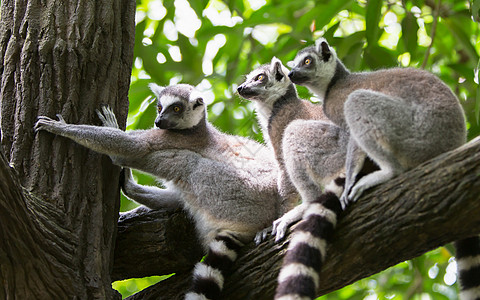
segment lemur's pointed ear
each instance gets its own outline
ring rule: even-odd
[[[321,56],[323,61],[326,62],[329,60],[332,55],[332,52],[330,47],[327,41],[323,38],[319,38],[316,42],[316,50]]]
[[[286,75],[284,72],[282,63],[278,58],[274,57],[273,57],[271,61],[270,68],[272,74],[274,74],[276,80],[279,81],[286,77],[284,76]]]
[[[192,109],[196,109],[197,107],[202,106],[204,105],[203,94],[199,91],[197,90],[193,90],[189,96],[189,100],[192,104],[193,103]]]
[[[200,106],[203,106],[204,105],[204,101],[203,98],[197,98],[195,101],[195,103],[192,108],[193,110]]]
[[[161,93],[165,88],[165,87],[160,86],[155,83],[151,83],[147,86],[149,86],[150,90],[154,93],[157,98],[158,98]]]

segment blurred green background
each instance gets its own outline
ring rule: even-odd
[[[286,63],[294,58],[297,51],[321,36],[326,37],[344,63],[351,71],[370,70],[395,66],[409,66],[428,69],[444,80],[459,97],[467,116],[469,139],[479,135],[480,93],[478,82],[480,39],[480,0],[468,1],[446,0],[363,1],[251,0],[194,0],[137,0],[135,50],[129,97],[130,105],[127,130],[151,128],[156,114],[155,101],[147,87],[150,82],[166,85],[182,82],[194,85],[204,92],[210,121],[223,131],[262,140],[250,103],[242,100],[235,93],[237,86],[243,82],[244,76],[257,66],[269,62],[274,55]],[[450,247],[443,247],[318,299],[457,299],[456,268]],[[165,278],[156,276],[147,278],[116,282],[112,285],[125,297]],[[144,174],[134,173],[140,184],[160,184]],[[132,209],[137,205],[122,197],[122,211]],[[301,98],[311,99],[312,95],[303,87],[298,87]]]

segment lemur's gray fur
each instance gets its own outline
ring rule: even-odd
[[[322,99],[325,113],[334,123],[350,131],[351,138],[347,155],[346,165],[347,169],[345,190],[341,200],[343,206],[357,199],[367,189],[387,181],[395,176],[424,162],[442,153],[456,148],[466,142],[466,129],[463,111],[457,98],[441,80],[429,72],[412,68],[396,68],[360,73],[352,73],[344,65],[324,38],[317,40],[316,45],[300,50],[291,65],[292,69],[288,76],[293,82],[307,87]],[[474,279],[460,276],[463,294],[480,296],[480,275]],[[380,170],[367,175],[354,184],[354,180],[366,155],[379,166]],[[470,271],[476,268],[478,276],[480,270],[480,252],[469,253],[466,266]],[[474,238],[475,249],[480,250],[479,240]],[[461,249],[463,243],[457,243],[459,253],[467,253]],[[467,274],[466,270],[459,268],[459,274]],[[466,296],[465,299],[474,299],[475,297]]]
[[[301,197],[302,203],[274,222],[273,229],[277,242],[285,235],[287,227],[292,223],[300,220],[308,204],[316,200],[322,193],[326,185],[336,178],[344,173],[344,164],[348,140],[348,135],[346,131],[335,125],[326,117],[321,106],[299,98],[295,86],[287,76],[289,70],[283,66],[280,60],[274,57],[269,64],[262,65],[251,72],[246,76],[246,81],[239,86],[237,92],[244,98],[253,101],[257,117],[262,129],[264,138],[274,150],[276,158],[280,166],[281,178],[279,179],[280,189],[290,191],[295,187]]]
[[[275,299],[300,299],[305,296],[315,297],[315,290],[319,284],[319,273],[321,266],[325,260],[327,244],[330,240],[337,222],[337,217],[341,210],[339,198],[343,189],[344,164],[349,136],[347,131],[335,125],[325,116],[321,105],[316,105],[299,98],[294,85],[287,76],[288,71],[275,56],[269,64],[260,66],[249,74],[245,82],[237,90],[241,96],[254,102],[258,118],[265,138],[273,148],[281,170],[288,174],[291,181],[278,181],[282,184],[289,186],[294,185],[301,195],[302,203],[275,221],[273,225],[273,233],[279,241],[284,235],[289,224],[302,219],[294,231],[280,271]],[[299,294],[294,286],[309,290],[307,294]]]
[[[197,264],[194,271],[194,285],[192,291],[186,295],[186,299],[219,299],[224,279],[224,273],[236,258],[236,252],[243,244],[252,240],[256,233],[269,225],[283,211],[280,207],[281,200],[277,188],[278,167],[269,148],[249,139],[225,134],[219,131],[206,120],[206,109],[201,96],[192,86],[182,84],[170,86],[165,88],[152,84],[151,88],[158,99],[158,108],[159,114],[155,122],[156,126],[163,129],[139,130],[127,132],[118,129],[114,114],[106,108],[99,115],[106,127],[67,124],[60,115],[58,121],[43,116],[39,117],[35,127],[36,131],[45,130],[66,137],[97,152],[109,155],[114,163],[125,167],[137,169],[167,181],[167,189],[151,187],[143,187],[132,182],[129,171],[126,172],[125,193],[139,202],[154,208],[180,205],[192,215],[201,241],[208,254],[204,262]]]

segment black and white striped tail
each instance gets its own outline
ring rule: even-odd
[[[480,300],[480,237],[476,236],[455,242],[457,267],[460,286],[460,300]]]
[[[185,300],[214,300],[221,299],[220,296],[224,283],[224,277],[226,273],[231,267],[237,256],[237,252],[243,245],[241,242],[230,234],[226,233],[221,233],[210,243],[208,253],[203,262],[196,263],[193,273],[193,285],[190,292],[186,293]]]
[[[314,299],[320,281],[319,274],[322,265],[325,259],[327,243],[331,240],[337,221],[338,214],[342,211],[339,199],[343,191],[344,182],[344,178],[337,178],[330,185],[326,187],[325,193],[321,195],[318,199],[310,204],[304,214],[302,220],[295,229],[286,254],[283,263],[278,279],[278,284],[275,296],[275,300],[303,300]]]

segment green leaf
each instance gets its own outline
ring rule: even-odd
[[[472,12],[471,10],[472,16],[476,22],[480,22],[480,0],[473,0],[471,4],[471,6]]]
[[[411,0],[412,4],[418,7],[420,7],[424,6],[425,2],[424,0],[412,0],[412,2]]]
[[[475,76],[474,80],[477,85],[476,93],[475,110],[475,115],[477,123],[477,125],[480,124],[480,58],[475,69],[474,77]]]
[[[329,27],[329,29],[321,36],[324,38],[328,41],[333,41],[334,37],[334,35],[337,30],[340,26],[340,22],[338,22],[333,25]]]
[[[370,46],[365,49],[364,58],[365,62],[370,69],[376,69],[388,67],[394,67],[398,65],[398,61],[397,60],[391,51],[385,48],[378,46]]]
[[[129,94],[129,111],[137,111],[139,107],[140,107],[142,103],[151,93],[150,89],[148,88],[148,84],[153,81],[144,79],[139,79],[130,85]]]
[[[480,85],[478,85],[476,91],[475,111],[475,116],[477,124],[477,125],[480,124]]]
[[[379,0],[368,0],[367,2],[365,19],[366,23],[366,33],[367,41],[369,45],[376,45],[379,38],[380,29],[379,26],[379,22],[381,17],[381,13],[382,5],[383,1]]]
[[[474,79],[472,72],[472,68],[467,65],[460,63],[457,63],[453,64],[449,64],[447,65],[450,69],[456,71],[454,72],[458,72],[459,75],[465,78],[469,81],[473,81]]]
[[[335,47],[338,56],[342,59],[349,53],[350,53],[352,47],[356,47],[359,43],[362,47],[364,44],[365,36],[366,32],[364,31],[358,31],[351,35],[340,39],[334,43]]]
[[[195,1],[189,1],[189,3],[192,8],[195,12],[198,17],[202,16],[202,13],[208,3],[208,1],[202,0],[201,1],[197,0]]]
[[[132,129],[149,129],[153,127],[154,122],[157,115],[156,105],[156,101],[152,101],[147,108],[143,113],[139,115],[134,124],[130,125]]]
[[[401,23],[402,29],[402,39],[404,43],[406,49],[410,54],[413,60],[415,56],[418,45],[417,38],[417,34],[419,27],[417,23],[417,20],[413,14],[408,10],[405,16]]]
[[[355,71],[359,70],[361,66],[362,61],[361,59],[361,55],[363,48],[364,43],[362,42],[358,42],[360,43],[352,44],[346,56],[344,56],[343,61],[344,63],[350,70]]]
[[[466,31],[464,26],[462,26],[463,21],[460,16],[456,15],[444,20],[443,24],[446,26],[455,38],[460,44],[461,48],[468,54],[470,58],[476,62],[479,58],[479,54],[477,52],[476,48],[472,45],[470,37],[471,37]]]
[[[318,5],[305,14],[299,19],[298,23],[298,27],[301,29],[309,26],[312,22],[312,20],[315,20],[315,24],[316,30],[320,30],[332,20],[338,13],[346,8],[353,1],[350,0],[346,1],[331,1],[327,3],[329,4],[323,5]]]

